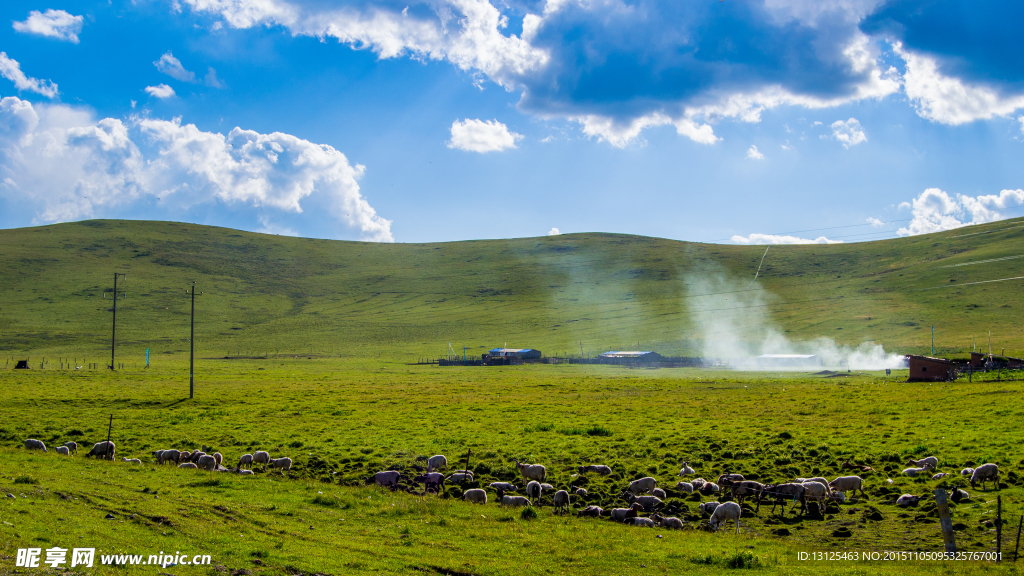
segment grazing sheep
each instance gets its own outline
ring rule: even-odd
[[[755,481],[741,481],[731,483],[727,486],[730,490],[733,498],[737,500],[737,502],[742,503],[745,498],[751,496],[755,497],[763,491],[764,485]]]
[[[496,490],[515,492],[519,489],[513,484],[506,482],[493,482],[487,486]]]
[[[389,471],[384,471],[376,473],[373,477],[374,482],[378,485],[393,490],[397,489],[399,480],[401,475],[398,471],[391,470]]]
[[[577,517],[599,517],[603,513],[603,509],[597,506],[592,505],[577,511]]]
[[[628,508],[616,508],[611,510],[610,513],[611,520],[619,522],[623,522],[628,519],[636,517],[638,513],[644,508],[638,503],[634,503]]]
[[[221,466],[223,461],[223,457],[219,452],[215,452],[213,455],[216,461],[217,467]]]
[[[140,459],[136,458],[129,459],[125,457],[122,457],[122,461],[126,463],[137,464],[141,465],[142,461]]]
[[[153,452],[153,456],[159,464],[161,461],[161,457],[165,450],[157,450]]]
[[[447,468],[448,465],[446,457],[443,455],[436,455],[429,458],[427,464],[427,473],[432,472],[443,468]]]
[[[28,439],[24,441],[24,445],[26,450],[40,450],[47,453],[46,445],[41,441],[36,439]]]
[[[992,481],[996,484],[996,488],[1000,487],[998,481],[999,473],[998,466],[993,463],[986,463],[975,469],[971,476],[970,481],[972,488],[975,488],[977,483],[982,483],[982,489],[985,489],[985,483],[988,481]]]
[[[896,505],[902,507],[906,507],[917,504],[921,497],[909,494],[903,494],[896,500]]]
[[[694,487],[692,483],[683,481],[681,481],[676,484],[675,489],[680,492],[684,492],[690,494],[692,494],[694,490]]]
[[[210,455],[203,455],[196,463],[198,468],[204,470],[211,471],[215,470],[217,466],[216,461],[214,457]]]
[[[554,507],[556,511],[561,510],[568,512],[570,504],[570,498],[569,493],[565,490],[558,490],[552,497]]]
[[[244,454],[240,457],[237,468],[242,468],[243,466],[247,466],[251,467],[253,463],[253,454]]]
[[[88,454],[85,455],[88,457],[100,457],[112,459],[113,461],[116,447],[113,441],[104,441],[93,444],[94,445]]]
[[[268,452],[264,451],[257,451],[253,453],[253,459],[252,461],[253,465],[258,464],[262,464],[265,470],[267,465],[270,461],[270,456]]]
[[[179,463],[181,462],[180,453],[178,450],[167,450],[157,451],[160,453],[157,457],[159,463],[170,462]]]
[[[872,467],[865,465],[858,465],[854,464],[848,459],[841,464],[841,470],[858,470],[862,472],[867,472],[874,471]]]
[[[630,493],[626,493],[626,500],[632,504],[639,504],[643,507],[645,511],[651,512],[659,508],[664,505],[664,502],[656,496],[652,495],[646,495],[636,496]]]
[[[830,483],[826,478],[820,477],[813,477],[811,478],[798,478],[794,479],[793,483],[799,483],[816,482],[822,484],[828,488]]]
[[[484,489],[471,489],[463,492],[463,500],[473,503],[482,504],[487,504],[487,495]]]
[[[846,493],[839,491],[832,491],[829,497],[833,500],[838,503],[845,503],[847,500]]]
[[[682,467],[678,475],[681,476],[691,475],[695,473],[694,469],[689,466],[687,462],[682,462]]]
[[[698,506],[698,510],[700,514],[706,514],[711,515],[714,511],[720,504],[719,502],[715,501],[708,502],[702,503]]]
[[[270,462],[270,467],[284,471],[290,471],[292,464],[292,459],[289,457],[281,457],[283,458],[273,459]]]
[[[683,522],[679,518],[673,517],[663,517],[657,514],[653,514],[651,517],[652,520],[658,523],[661,527],[671,529],[682,529],[684,526]]]
[[[966,491],[957,488],[953,488],[950,498],[954,503],[958,503],[964,500],[970,499],[969,495]]]
[[[699,489],[700,494],[707,496],[720,491],[719,487],[716,483],[708,482],[704,482]]]
[[[937,468],[938,462],[937,457],[929,456],[919,460],[909,459],[906,465],[911,465],[924,468],[928,468],[933,469]]]
[[[805,489],[805,500],[812,500],[817,501],[819,512],[823,514],[826,506],[826,501],[830,493],[830,491],[827,485],[814,481],[816,482],[806,482],[802,483]]]
[[[187,460],[197,464],[202,457],[207,455],[205,451],[197,450],[192,452],[187,458]],[[186,459],[183,453],[181,460],[186,460]]]
[[[583,497],[587,496],[588,492],[585,488],[580,487],[575,489],[574,494],[579,497]]]
[[[471,482],[475,480],[472,472],[465,471],[461,471],[452,474],[447,477],[447,481],[451,483],[461,483],[465,481]]]
[[[903,470],[901,474],[911,477],[915,477],[930,470],[930,468],[926,467],[922,467],[920,468],[908,468]]]
[[[530,500],[525,497],[519,496],[509,496],[507,495],[502,497],[501,502],[502,506],[520,507],[527,506],[532,506]]]
[[[240,468],[235,470],[236,473],[240,475],[254,475],[254,471],[247,469],[242,469]]]
[[[975,469],[974,468],[966,467],[961,472],[961,476],[970,476],[974,473]]]
[[[604,465],[587,465],[578,467],[578,473],[586,473],[590,472],[599,474],[604,475],[609,475],[612,473],[612,469],[608,466]]]
[[[659,488],[654,488],[656,489],[652,490],[652,495],[661,499],[663,499],[667,498],[667,494],[666,493],[663,489]]]
[[[543,490],[541,483],[535,481],[531,481],[527,483],[525,490],[526,496],[534,500],[539,500]]]
[[[793,483],[786,483],[777,485],[765,485],[761,493],[758,497],[756,511],[758,511],[762,500],[766,497],[770,497],[773,505],[772,512],[773,514],[777,505],[782,504],[784,515],[786,504],[791,501],[795,504],[798,500],[801,504],[801,512],[806,512],[805,491],[806,489],[803,484]]]
[[[657,480],[652,477],[645,477],[632,481],[629,485],[627,489],[629,492],[635,495],[651,493],[657,486]]]
[[[191,462],[186,462],[178,465],[178,468],[191,469],[197,469],[198,467],[197,465]]]
[[[690,482],[694,489],[697,490],[704,484],[706,483],[706,480],[700,477],[696,478],[695,478]]]
[[[64,444],[64,446],[68,448],[70,452],[70,453],[78,455],[77,454],[78,447],[77,443],[73,441],[69,441]]]
[[[70,453],[69,449],[65,446],[58,446],[55,450],[57,454],[68,456],[70,455]]]
[[[431,491],[438,493],[443,489],[445,478],[443,474],[438,472],[430,472],[418,476],[413,479],[415,483],[424,483],[424,494]]]
[[[516,466],[523,478],[524,483],[530,480],[535,480],[542,483],[546,478],[546,469],[543,465],[535,464],[524,464],[516,460]]]
[[[554,490],[554,486],[550,484],[544,483],[542,481],[541,486],[544,491],[550,491]]]
[[[181,461],[192,461],[193,452],[188,450],[181,450],[178,460]]]
[[[745,477],[741,474],[730,474],[722,474],[718,479],[717,483],[720,485],[724,485],[733,482],[737,482],[745,480]]]
[[[726,502],[716,507],[709,521],[710,527],[715,531],[726,524],[730,519],[734,522],[737,535],[739,532],[739,520],[742,513],[740,505],[734,502]]]
[[[837,478],[828,484],[831,490],[838,490],[852,493],[860,490],[861,497],[865,497],[863,489],[863,484],[864,480],[858,476],[843,476]]]
[[[933,481],[934,480],[938,480],[946,477],[950,474],[946,473],[937,473],[932,476]]]
[[[631,524],[634,526],[646,527],[655,528],[656,526],[655,522],[648,518],[639,517],[635,517],[630,519]]]

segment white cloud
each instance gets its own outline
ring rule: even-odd
[[[78,35],[81,31],[83,23],[83,16],[71,14],[63,10],[48,9],[44,14],[33,10],[24,22],[13,21],[13,30],[20,32],[40,35],[74,43],[79,43]]]
[[[997,195],[984,195],[973,197],[958,194],[953,196],[938,188],[928,188],[910,203],[901,203],[900,208],[909,207],[912,212],[912,220],[908,226],[897,231],[900,236],[915,235],[949,230],[970,224],[979,224],[1003,219],[1003,215],[998,211],[1024,204],[1024,190],[1003,190]],[[970,216],[970,221],[965,217]]]
[[[221,89],[225,87],[225,85],[222,80],[217,77],[216,71],[212,67],[208,67],[207,73],[204,79],[206,85],[214,88]]]
[[[938,70],[938,65],[934,59],[905,50],[900,43],[894,43],[894,52],[906,62],[906,71],[903,77],[906,94],[914,105],[918,115],[926,119],[949,125],[956,125],[999,116],[1008,116],[1024,106],[1024,94],[1002,95],[987,86],[971,85],[957,78],[945,76]]]
[[[561,235],[561,234],[560,230],[556,227],[552,227],[550,231],[546,234],[549,236]]]
[[[636,141],[643,130],[647,128],[673,124],[678,134],[689,138],[695,142],[702,144],[712,144],[721,139],[714,135],[712,127],[708,124],[699,124],[691,118],[684,115],[675,119],[663,113],[658,112],[625,121],[619,121],[607,116],[595,115],[580,116],[571,118],[583,125],[583,131],[585,135],[596,138],[600,141],[605,141],[615,147],[622,148]]]
[[[762,160],[765,158],[764,154],[759,151],[756,145],[751,145],[746,154],[746,158],[751,159],[758,160]]]
[[[357,182],[364,172],[364,166],[350,164],[344,154],[332,148],[278,132],[266,134],[235,128],[226,135],[201,131],[194,125],[173,121],[134,118],[127,124],[109,117],[96,121],[89,113],[65,105],[35,105],[11,96],[0,100],[0,171],[9,182],[0,192],[11,203],[27,204],[35,212],[37,222],[57,222],[114,213],[144,197],[158,197],[162,205],[174,205],[183,209],[214,202],[301,214],[304,199],[316,194],[338,222],[358,232],[364,240],[392,241],[391,221],[381,218],[362,196]]]
[[[787,235],[776,235],[755,233],[745,237],[738,235],[732,236],[731,240],[736,243],[749,245],[754,244],[837,244],[844,242],[837,240],[831,240],[823,236],[815,239],[808,239]]]
[[[866,136],[858,120],[853,117],[845,121],[839,120],[831,124],[834,139],[842,143],[846,149],[857,144],[867,141]]]
[[[153,62],[154,66],[162,73],[181,81],[193,83],[196,81],[195,73],[185,69],[179,60],[173,56],[172,51],[163,54],[158,60]]]
[[[879,219],[877,218],[872,217],[868,217],[866,220],[871,226],[876,228],[878,227],[882,227],[885,223]]]
[[[165,84],[160,84],[156,86],[148,86],[145,88],[145,92],[154,97],[162,99],[173,97],[175,94],[174,89]]]
[[[509,131],[506,125],[495,120],[482,121],[478,119],[468,119],[461,121],[454,121],[451,127],[451,139],[447,144],[449,148],[455,148],[467,151],[482,153],[500,151],[511,148],[516,148],[516,142],[524,137],[522,135]]]
[[[35,92],[51,99],[57,96],[58,92],[58,88],[56,84],[49,80],[44,81],[26,76],[17,61],[7,56],[5,52],[0,52],[0,75],[13,82],[15,86],[18,90]]]

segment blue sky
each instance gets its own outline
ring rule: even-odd
[[[93,218],[175,220],[310,237],[409,242],[440,241],[602,231],[702,241],[753,243],[855,241],[921,233],[1024,215],[1024,60],[1012,40],[1024,8],[961,2],[798,1],[450,0],[403,2],[263,0],[165,0],[50,2],[4,2],[0,16],[0,227],[17,227]]]

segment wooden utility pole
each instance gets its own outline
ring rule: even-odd
[[[1001,494],[997,498],[997,510],[996,533],[997,531],[996,540],[996,562],[1001,562],[1001,551],[1002,529],[1002,523],[1001,512],[1002,508],[1001,503]]]
[[[186,290],[187,293],[190,293],[191,299],[191,310],[190,333],[190,368],[189,372],[190,388],[190,399],[194,399],[194,326],[195,304],[195,295],[196,297],[195,286],[196,282],[193,280],[191,290]]]
[[[940,488],[935,490],[936,503],[940,518],[940,524],[943,536],[945,551],[948,553],[955,553],[957,550],[954,531],[952,527],[947,498],[946,491]]]
[[[112,459],[111,450],[111,443],[110,445],[112,426],[112,420],[113,416],[111,413],[108,428],[108,433],[106,445],[105,447],[106,451],[106,459]]]
[[[119,276],[124,278],[126,274],[114,272],[113,305],[111,310],[113,314],[112,321],[111,355],[110,370],[116,370],[115,357],[116,331],[116,317],[117,301],[119,293],[117,289],[117,281]]]
[[[1016,562],[1018,557],[1019,548],[1021,532],[1021,528],[1024,527],[1024,516],[1022,516],[1019,522],[1015,548],[1014,555],[1014,562]]]

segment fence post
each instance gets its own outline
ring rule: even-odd
[[[997,518],[996,529],[997,533],[996,540],[996,553],[997,551],[996,562],[1001,562],[1001,543],[1002,533],[1001,502],[1001,494],[997,498]]]
[[[940,524],[943,536],[945,551],[948,553],[955,553],[957,550],[955,539],[955,534],[953,529],[948,506],[947,496],[946,491],[939,487],[935,492],[937,508],[940,516]]]
[[[1015,548],[1014,555],[1014,562],[1017,562],[1020,541],[1021,529],[1024,524],[1024,515],[1022,515],[1019,522]]]

